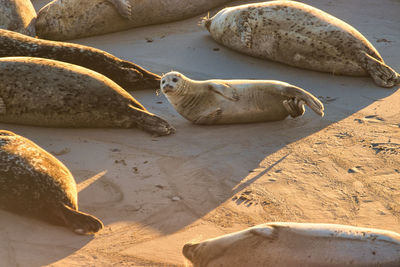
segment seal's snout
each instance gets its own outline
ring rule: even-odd
[[[167,84],[162,87],[162,91],[165,93],[168,93],[173,91],[174,87],[169,84]]]

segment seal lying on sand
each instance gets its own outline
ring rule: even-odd
[[[36,29],[39,37],[44,39],[59,40],[72,39],[118,31],[140,26],[170,22],[188,18],[207,11],[232,0],[143,0],[139,1],[131,0],[55,0],[42,8],[38,13],[38,17]]]
[[[71,173],[59,160],[31,141],[10,131],[0,130],[0,208],[13,212],[36,217],[54,224],[65,226],[80,234],[89,234],[97,232],[103,228],[102,222],[93,216],[80,212],[78,208],[77,190],[75,181]]]
[[[11,57],[7,58],[0,58],[0,122],[55,127],[120,127],[124,128],[137,127],[157,135],[167,135],[173,133],[174,129],[164,120],[148,111],[128,93],[108,78],[98,73],[85,68],[67,63],[47,59],[27,57]]]
[[[193,244],[186,244],[183,248],[183,255],[190,260],[195,267],[206,267],[217,266],[221,267],[252,266],[264,266],[295,267],[299,266],[316,267],[324,266],[335,267],[341,267],[350,266],[354,267],[375,266],[400,266],[400,235],[394,232],[375,229],[329,224],[285,223],[266,223],[238,232]]]
[[[160,80],[160,76],[150,72],[139,66],[128,61],[122,60],[102,50],[82,45],[63,42],[50,41],[34,38],[7,30],[0,29],[0,57],[21,56],[27,56],[53,59],[78,65],[94,70],[106,76],[116,82],[123,88],[127,90],[153,89],[158,88]]]
[[[0,0],[0,29],[6,29],[35,37],[36,35],[35,28],[36,16],[36,12],[30,0]]]
[[[198,81],[192,80],[177,72],[170,72],[161,77],[161,89],[175,109],[185,118],[196,124],[219,124],[242,123],[282,120],[289,115],[293,117],[301,116],[304,112],[304,104],[308,105],[312,110],[322,117],[324,108],[322,103],[315,97],[306,91],[298,87],[279,81],[257,80],[214,80]]]
[[[400,75],[386,65],[378,52],[364,36],[351,26],[335,17],[308,5],[295,1],[270,1],[268,2],[250,4],[227,8],[223,9],[212,18],[205,18],[202,22],[216,41],[230,48],[253,56],[270,59],[298,67],[337,74],[360,76],[370,75],[378,86],[391,87],[400,83]]]

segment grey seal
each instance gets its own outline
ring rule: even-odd
[[[174,128],[163,119],[149,112],[127,92],[110,79],[98,73],[76,65],[48,59],[29,57],[9,57],[0,59],[0,122],[52,127],[119,127],[124,128],[137,127],[156,135],[167,135],[174,132]]]
[[[102,222],[94,216],[84,213],[78,210],[78,200],[76,183],[72,175],[66,166],[49,153],[28,139],[9,131],[0,130],[0,208],[16,213],[35,217],[42,220],[55,224],[67,227],[79,234],[90,234],[95,233],[103,228]]]
[[[223,9],[211,18],[205,18],[202,22],[216,41],[232,49],[249,55],[268,59],[303,68],[336,74],[359,76],[371,76],[377,85],[384,87],[392,87],[400,82],[400,75],[386,64],[376,49],[362,34],[350,25],[339,19],[329,14],[311,6],[295,1],[269,1],[265,2],[236,6]]]
[[[72,39],[89,36],[124,30],[135,27],[163,23],[185,19],[207,11],[214,7],[218,6],[231,0],[144,0],[139,1],[135,0],[92,0],[88,1],[76,0],[54,0],[39,10],[36,28],[39,37],[54,40],[59,40]]]
[[[282,120],[288,116],[297,117],[302,115],[305,111],[304,106],[306,104],[315,112],[320,116],[324,115],[324,106],[317,98],[305,90],[285,82],[268,80],[214,80],[196,81],[189,78],[178,72],[170,72],[162,76],[160,87],[162,91],[173,106],[183,117],[196,124],[219,124],[242,123],[258,122]]]
[[[307,223],[273,222],[259,225],[234,233],[195,243],[189,243],[183,246],[183,255],[193,263],[194,267],[210,267],[269,266],[292,267],[302,266],[313,267],[327,266],[332,267],[396,266],[400,266],[400,234],[390,231],[376,229],[333,224],[317,224]]]

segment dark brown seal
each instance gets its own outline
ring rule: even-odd
[[[18,32],[28,35],[32,36],[36,36],[35,26],[36,18],[36,12],[30,0],[0,0],[0,28]]]
[[[0,122],[21,124],[54,127],[120,127],[124,128],[137,127],[156,135],[167,135],[174,132],[174,128],[161,118],[149,112],[127,92],[111,80],[101,74],[79,66],[63,62],[48,59],[28,57],[9,57],[0,59]]]
[[[10,131],[0,130],[0,208],[16,213],[32,216],[51,223],[68,227],[79,234],[88,234],[95,233],[102,229],[103,225],[101,221],[92,215],[86,214],[78,210],[78,203],[76,183],[72,175],[66,166],[46,151],[31,141]]]
[[[160,78],[161,77],[131,62],[120,59],[102,50],[78,44],[51,41],[34,38],[14,32],[0,29],[0,57],[21,56],[26,56],[46,58],[52,59],[79,65],[98,72],[106,76],[114,81],[127,90],[154,89],[159,87]]]

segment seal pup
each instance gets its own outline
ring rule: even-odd
[[[356,76],[371,76],[377,85],[388,88],[400,83],[400,75],[391,68],[385,64],[379,53],[367,39],[353,27],[339,19],[329,14],[311,6],[295,1],[270,1],[225,8],[211,18],[204,18],[201,24],[205,26],[216,41],[230,48],[249,55],[268,59],[303,68],[336,74]]]
[[[103,225],[101,221],[92,215],[86,214],[78,210],[78,200],[76,184],[72,175],[66,166],[49,153],[33,142],[10,131],[0,130],[0,208],[16,213],[32,216],[51,223],[68,227],[78,234],[88,234],[95,233],[102,229]]]
[[[28,57],[9,57],[0,59],[0,122],[52,127],[120,127],[124,128],[137,127],[156,135],[167,135],[173,133],[174,129],[163,119],[149,112],[127,92],[108,78],[98,73],[82,67],[63,62],[48,59]]]
[[[153,73],[131,62],[120,59],[102,50],[82,45],[70,43],[51,41],[34,38],[10,31],[0,29],[0,57],[21,56],[39,57],[52,59],[79,65],[91,69],[104,75],[113,80],[123,88],[130,91],[135,90],[159,88],[160,76]]]
[[[35,27],[36,16],[36,12],[30,0],[0,0],[0,28],[18,32],[27,35],[35,37],[36,36]]]
[[[163,23],[185,19],[207,11],[215,7],[233,0],[147,0],[143,1],[129,0],[93,0],[89,1],[79,0],[54,0],[39,10],[36,26],[37,32],[40,38],[55,40],[66,40],[124,30],[135,27]]]
[[[304,111],[304,104],[308,105],[314,112],[321,116],[325,114],[323,105],[316,97],[304,90],[295,86],[281,81],[263,80],[214,80],[198,81],[192,80],[178,72],[170,72],[162,76],[160,86],[162,91],[173,106],[183,117],[196,124],[219,124],[244,123],[270,121],[282,120],[288,116],[297,117],[303,115]]]
[[[189,243],[183,246],[183,255],[192,262],[195,267],[208,267],[217,266],[221,267],[252,266],[266,266],[295,267],[299,266],[316,267],[324,266],[335,267],[343,267],[350,266],[354,267],[377,266],[393,267],[400,266],[400,235],[394,232],[369,228],[330,224],[292,223],[266,223],[234,233],[197,243]]]

